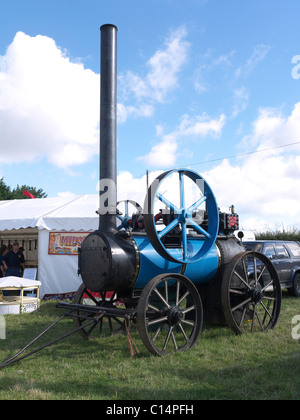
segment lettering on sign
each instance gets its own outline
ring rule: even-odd
[[[48,255],[78,255],[78,249],[82,244],[85,238],[88,236],[89,232],[49,232],[49,236]]]

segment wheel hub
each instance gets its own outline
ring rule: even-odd
[[[261,289],[260,285],[257,286],[252,288],[254,289],[251,290],[251,297],[253,302],[256,303],[260,302],[264,297],[264,293]]]
[[[168,320],[172,326],[176,325],[183,319],[183,315],[184,315],[182,311],[181,311],[179,307],[175,306],[169,310],[168,316]]]

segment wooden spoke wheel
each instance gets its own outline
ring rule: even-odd
[[[137,308],[137,327],[142,340],[147,349],[155,355],[162,356],[168,353],[172,353],[187,350],[195,344],[202,329],[203,315],[203,311],[201,299],[197,289],[189,279],[179,274],[164,274],[156,277],[149,282],[143,290]]]
[[[234,257],[227,267],[224,273],[222,288],[222,304],[225,317],[228,324],[238,335],[246,332],[253,333],[257,331],[266,331],[274,328],[279,318],[281,307],[281,288],[277,273],[269,259],[261,253],[253,251],[244,252]]]
[[[85,323],[89,323],[93,318],[98,319],[96,322],[78,331],[83,338],[89,340],[113,335],[125,331],[125,323],[123,318],[119,318],[116,316],[109,316],[105,315],[99,319],[99,314],[93,312],[77,311],[74,315],[73,321],[76,328],[83,326]],[[73,304],[79,304],[95,306],[99,306],[99,313],[101,308],[114,308],[119,302],[121,298],[117,298],[115,292],[101,292],[96,294],[96,296],[86,288],[84,284],[82,284],[76,293],[73,300]]]

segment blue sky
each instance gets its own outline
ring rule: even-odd
[[[203,175],[213,189],[220,207],[226,209],[233,203],[240,214],[242,227],[246,229],[258,229],[267,226],[300,226],[300,65],[299,21],[300,5],[299,0],[146,0],[85,0],[1,1],[0,28],[0,174],[11,187],[25,183],[42,189],[51,197],[68,194],[96,194],[98,173],[100,38],[100,25],[110,22],[118,26],[118,162],[120,198],[132,198],[143,203],[146,169],[152,177],[169,168],[189,167]]]

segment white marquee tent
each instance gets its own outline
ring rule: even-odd
[[[90,232],[98,228],[99,220],[96,211],[99,206],[99,199],[98,195],[82,195],[84,196],[35,199],[27,199],[4,201],[0,201],[0,231],[19,229],[34,228],[38,228],[38,279],[42,284],[40,291],[42,297],[45,295],[67,294],[76,291],[81,283],[81,278],[77,275],[78,263],[78,256],[64,252],[60,253],[51,252],[50,243],[51,233],[53,238],[62,236],[64,232],[68,233],[72,239],[71,233]],[[66,245],[73,245],[66,240],[66,236],[63,236]],[[72,247],[64,247],[70,250]],[[60,236],[57,232],[61,232]]]

